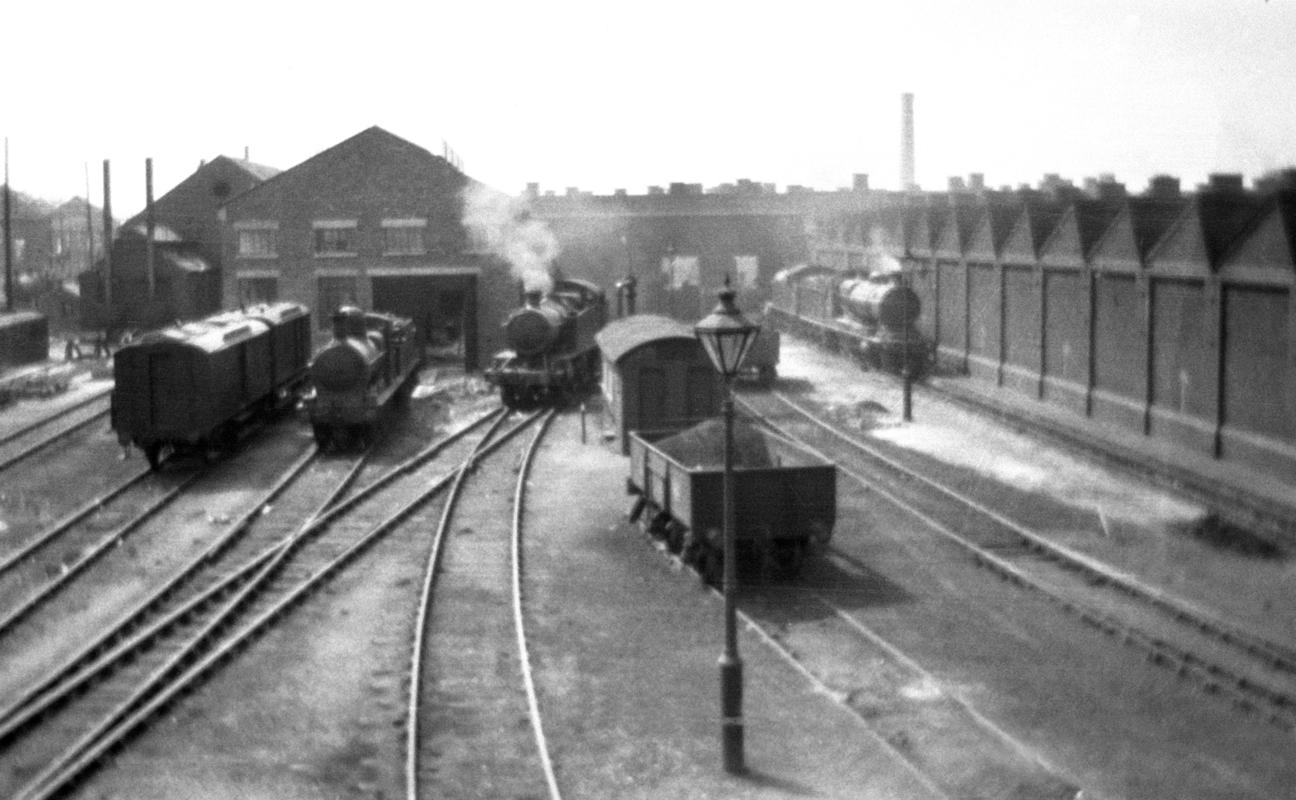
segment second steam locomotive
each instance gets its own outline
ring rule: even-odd
[[[508,348],[496,354],[484,373],[485,379],[500,390],[502,402],[509,407],[527,407],[557,401],[590,388],[597,382],[599,367],[595,335],[607,322],[607,301],[604,291],[588,280],[558,279],[549,293],[528,292],[523,306],[511,312],[504,323],[504,337]]]
[[[309,369],[311,387],[303,400],[317,442],[324,448],[364,447],[371,440],[385,410],[403,398],[412,387],[420,365],[419,351],[413,322],[409,319],[379,312],[366,312],[352,306],[342,306],[333,315],[333,339],[315,354]]]
[[[917,294],[905,284],[901,272],[844,273],[822,267],[804,266],[784,271],[775,277],[773,299],[768,308],[768,316],[788,330],[823,343],[831,349],[846,348],[863,367],[920,378],[929,372],[934,362],[932,343],[916,327],[921,310],[921,302]]]

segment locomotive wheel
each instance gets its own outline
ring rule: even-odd
[[[312,428],[314,438],[320,450],[326,452],[330,451],[334,445],[333,438],[330,430],[327,426],[319,424],[314,424]]]

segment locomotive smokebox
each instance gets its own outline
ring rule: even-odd
[[[520,355],[527,356],[535,355],[545,352],[557,339],[566,321],[562,306],[537,300],[537,303],[514,311],[505,323],[505,340],[512,349]]]
[[[920,314],[921,303],[916,293],[907,286],[885,279],[862,280],[850,279],[842,282],[839,287],[839,296],[843,307],[858,319],[867,324],[878,325],[891,329],[902,329],[914,323]]]

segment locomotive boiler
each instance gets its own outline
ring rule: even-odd
[[[504,338],[508,348],[497,353],[484,373],[485,380],[499,388],[502,402],[513,409],[560,401],[577,393],[587,391],[597,383],[599,364],[595,336],[607,322],[607,299],[602,289],[587,281],[572,279],[558,279],[549,293],[528,292],[523,306],[510,312],[503,325]]]
[[[420,360],[414,325],[410,319],[380,312],[365,312],[356,307],[342,306],[334,314],[332,340],[316,353],[310,363],[310,387],[303,401],[317,443],[324,449],[340,449],[355,446],[364,447],[371,441],[386,410],[407,396],[416,378]]]
[[[118,349],[113,359],[114,385],[111,400],[110,422],[123,446],[134,444],[142,449],[152,469],[159,469],[168,452],[194,451],[203,455],[231,446],[254,418],[291,406],[305,378],[310,349],[310,316],[305,307],[294,303],[276,303],[213,315],[205,319],[147,333]]]
[[[903,282],[901,272],[891,272],[842,279],[837,285],[837,297],[843,312],[847,315],[846,324],[858,324],[862,329],[856,357],[867,367],[898,373],[908,370],[909,375],[916,378],[926,373],[931,361],[931,346],[915,327],[922,305],[917,294]]]
[[[916,327],[921,311],[921,299],[906,285],[901,272],[845,273],[815,265],[799,265],[775,275],[771,302],[767,307],[767,318],[781,328],[813,340],[832,351],[846,350],[862,367],[901,374],[907,369],[910,377],[919,379],[930,371],[934,363],[933,343]]]

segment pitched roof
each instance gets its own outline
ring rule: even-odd
[[[1152,250],[1184,212],[1188,202],[1184,199],[1166,199],[1138,197],[1129,199],[1128,205],[1134,238],[1139,257],[1145,261]]]
[[[694,342],[701,348],[691,328],[683,322],[662,316],[650,314],[637,314],[609,322],[596,336],[596,341],[605,359],[617,364],[628,354],[639,347],[655,341],[674,339]]]

